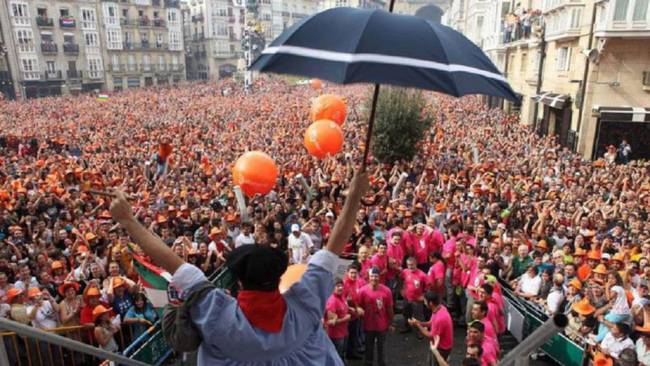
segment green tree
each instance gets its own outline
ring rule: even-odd
[[[385,87],[380,90],[372,139],[372,153],[381,163],[392,163],[398,160],[405,160],[410,161],[418,152],[418,145],[433,122],[431,116],[425,112],[427,102],[421,91],[397,87]],[[368,105],[365,109],[369,114],[371,98],[369,98]]]

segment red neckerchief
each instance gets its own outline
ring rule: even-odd
[[[253,291],[243,290],[239,292],[237,299],[239,306],[250,323],[257,328],[270,333],[279,333],[282,329],[283,321],[287,308],[285,300],[278,290],[270,292],[264,291]]]

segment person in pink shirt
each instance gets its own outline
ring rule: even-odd
[[[351,312],[351,319],[348,323],[348,335],[346,355],[348,359],[362,359],[359,355],[359,351],[362,347],[363,334],[362,329],[362,320],[359,315],[362,311],[360,305],[359,296],[361,288],[366,285],[366,281],[358,275],[360,267],[358,263],[352,263],[349,267],[343,282],[343,294],[347,302]]]
[[[388,256],[386,255],[387,247],[386,242],[378,243],[378,251],[370,260],[371,267],[379,270],[380,280],[381,283],[384,284],[386,283],[386,276],[388,272]]]
[[[344,359],[344,355],[347,335],[348,335],[348,323],[351,318],[351,316],[347,302],[344,296],[344,286],[342,280],[336,280],[334,291],[326,303],[326,308],[325,321],[327,333],[335,347],[341,358]]]
[[[496,339],[497,335],[495,327],[495,323],[494,325],[487,316],[488,307],[486,303],[481,301],[476,301],[473,305],[471,309],[472,321],[479,321],[484,324],[484,333],[485,337],[493,338]]]
[[[442,357],[447,360],[453,347],[453,324],[452,319],[447,309],[442,303],[441,296],[430,291],[425,294],[425,303],[432,313],[430,320],[427,323],[410,317],[408,321],[410,325],[417,327],[420,333],[432,341],[437,337],[439,337],[437,348]]]
[[[418,268],[424,272],[428,272],[429,266],[428,255],[435,250],[433,242],[430,233],[425,225],[421,224],[417,224],[414,229],[407,233],[410,250],[411,255],[415,257],[417,261]]]
[[[388,239],[386,254],[388,258],[388,269],[385,277],[386,279],[385,283],[391,290],[394,296],[394,303],[399,292],[398,289],[399,282],[398,281],[404,259],[406,254],[400,245],[402,238],[402,231],[394,231]]]
[[[427,275],[429,288],[432,292],[436,293],[443,297],[445,293],[445,266],[440,253],[436,252],[429,253],[429,258],[431,265]]]
[[[486,338],[484,335],[485,328],[483,323],[476,321],[468,324],[466,343],[467,345],[472,344],[480,345],[481,349],[483,350],[481,356],[481,366],[496,366],[499,355],[499,347],[497,341],[490,338]]]
[[[505,319],[502,308],[498,304],[493,297],[494,289],[489,283],[485,283],[478,289],[479,299],[487,304],[488,310],[486,316],[494,326],[496,331],[497,335],[503,334],[506,330]]]
[[[377,350],[377,360],[379,366],[386,366],[385,351],[386,332],[393,326],[391,325],[394,314],[392,293],[388,287],[380,283],[380,273],[378,269],[373,267],[370,271],[369,278],[370,282],[360,290],[359,299],[362,310],[363,318],[363,325],[365,337],[365,348],[364,363],[367,365],[373,365],[375,357],[375,347]]]
[[[368,275],[369,271],[372,267],[372,263],[370,257],[370,252],[368,248],[364,246],[359,248],[357,260],[358,260],[360,267],[360,274],[362,278],[366,281],[368,280]]]
[[[417,268],[417,260],[413,257],[409,257],[407,260],[407,268],[401,272],[400,277],[402,284],[402,295],[405,301],[403,314],[405,319],[405,328],[402,333],[410,332],[412,328],[408,326],[407,320],[414,316],[419,319],[423,319],[423,296],[425,291],[428,286],[428,279],[424,272]]]

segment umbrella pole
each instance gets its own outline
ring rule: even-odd
[[[361,168],[361,172],[365,172],[370,146],[374,123],[376,108],[380,88],[380,84],[375,84],[375,86],[369,119],[369,123],[366,137],[365,141],[363,157]],[[389,12],[393,12],[395,0],[390,0],[389,7]]]
[[[373,98],[371,106],[371,111],[370,111],[368,128],[365,141],[363,157],[361,168],[361,172],[365,172],[370,148],[371,139],[372,135],[377,104],[379,91],[380,89],[380,84],[375,84],[375,90],[374,88]]]

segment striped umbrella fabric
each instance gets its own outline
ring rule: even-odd
[[[460,33],[446,26],[413,16],[395,14],[375,9],[361,9],[340,7],[323,11],[303,20],[285,31],[267,47],[251,66],[253,70],[267,72],[315,77],[341,84],[358,83],[386,84],[432,90],[455,96],[482,94],[500,97],[517,102],[517,96],[505,79],[483,51]]]

